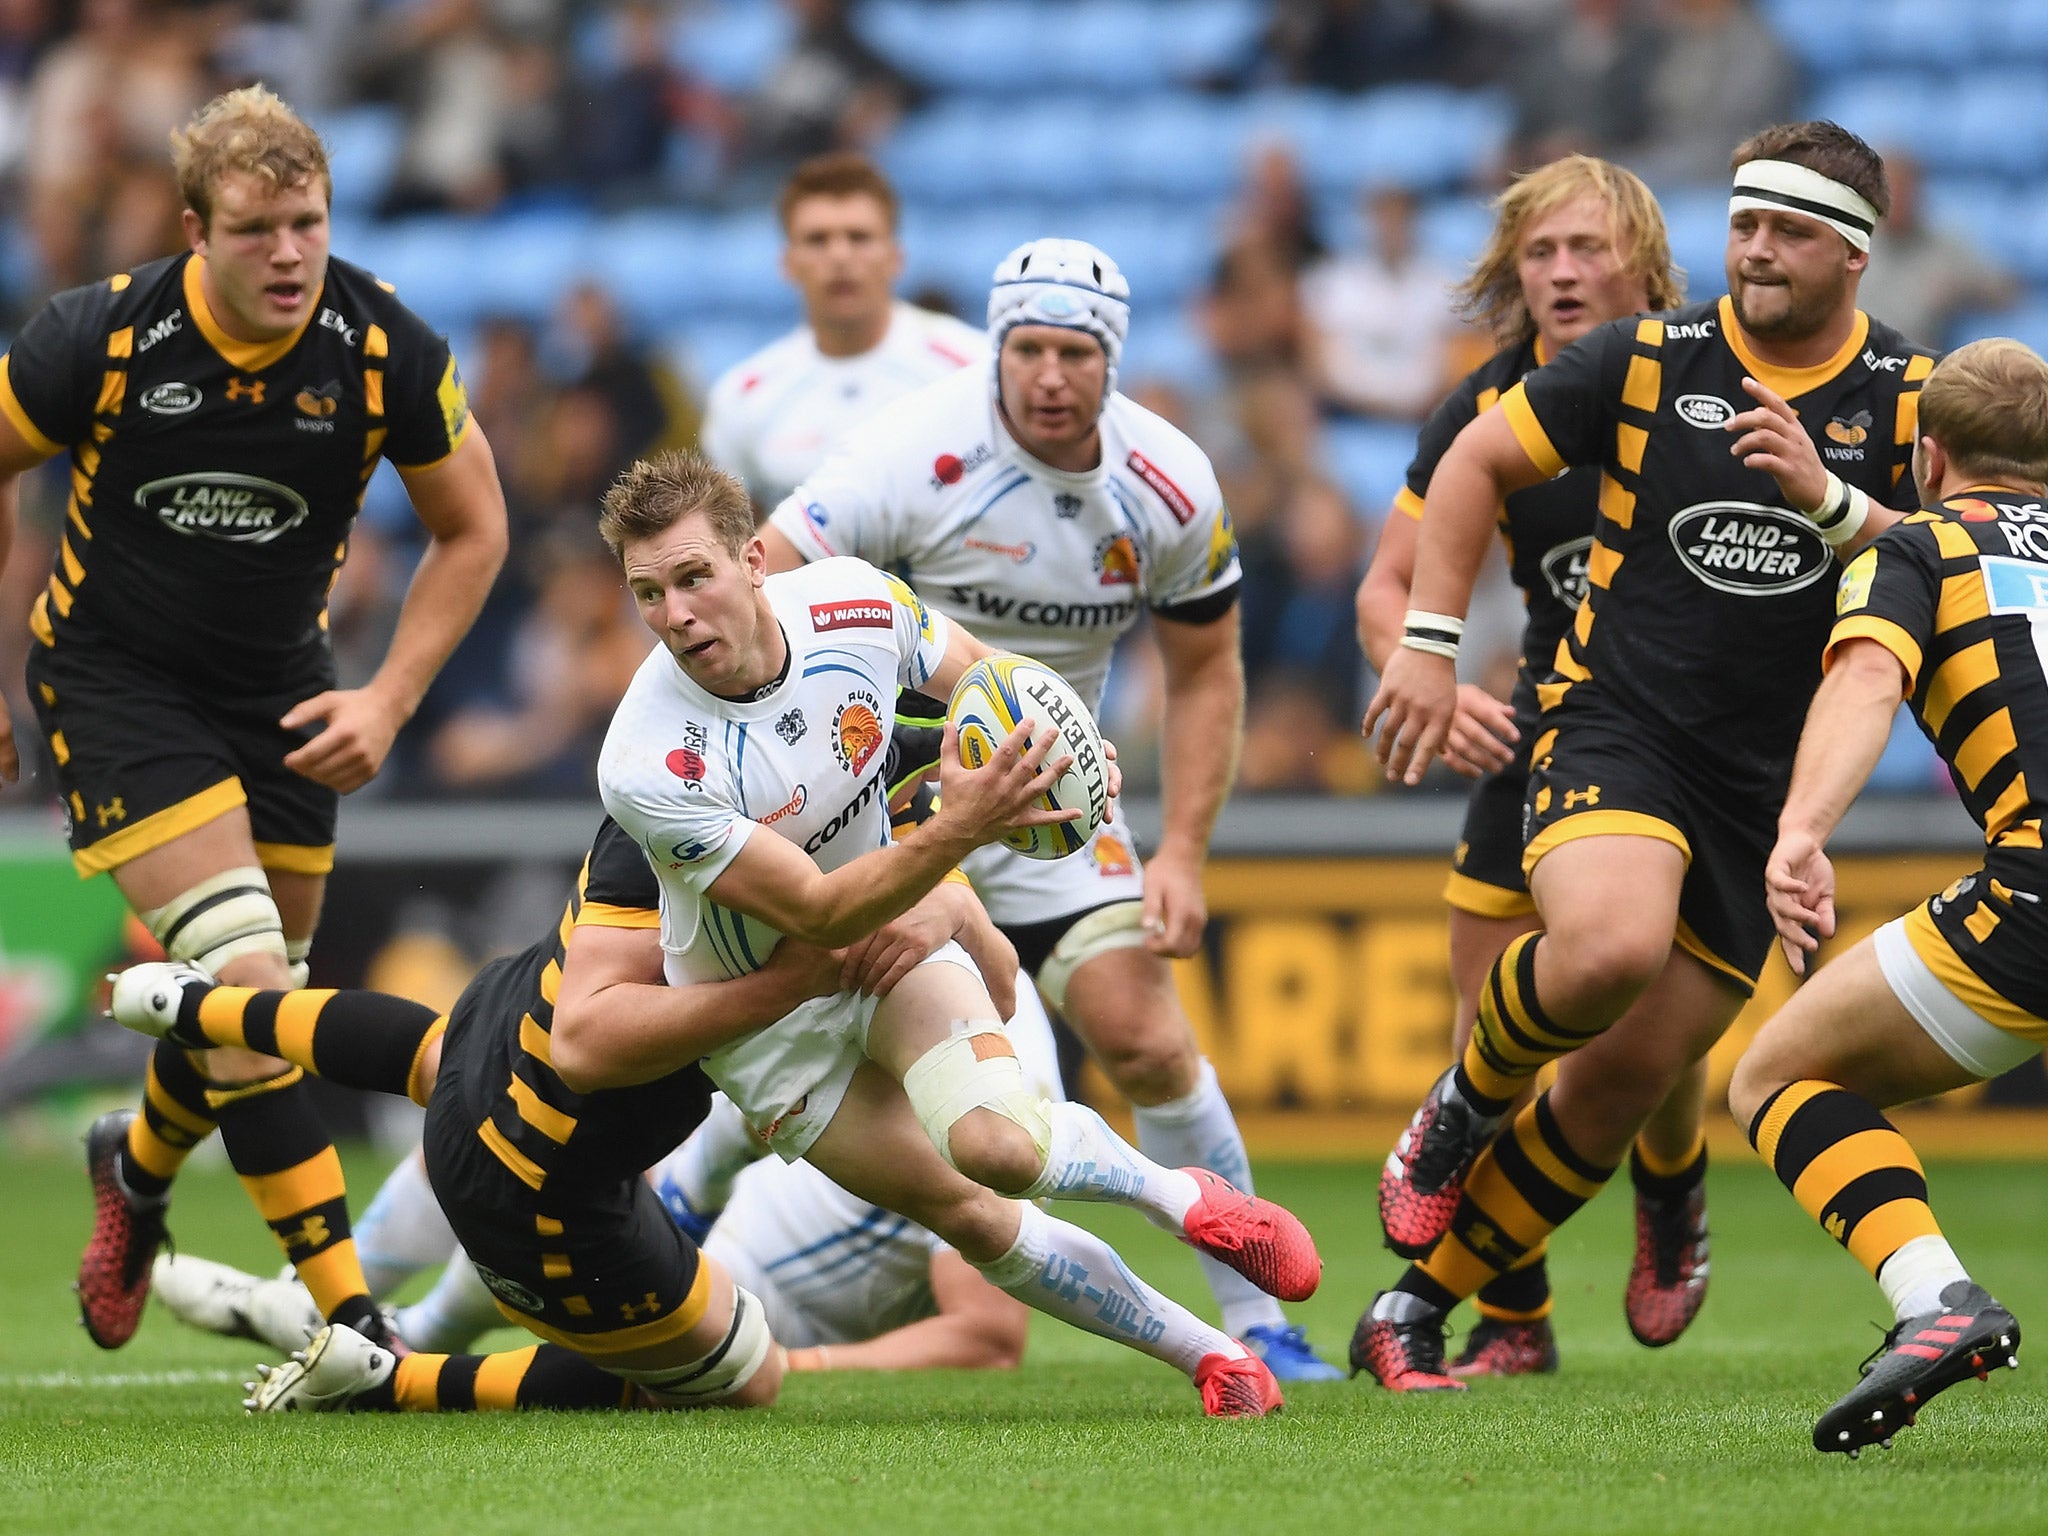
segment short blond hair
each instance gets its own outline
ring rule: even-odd
[[[291,189],[317,178],[331,201],[332,181],[326,148],[316,132],[273,92],[259,84],[227,92],[207,103],[188,124],[170,133],[174,169],[184,202],[205,222],[210,222],[213,191],[228,173],[246,173],[261,178],[277,190]]]
[[[1453,293],[1460,313],[1490,332],[1503,347],[1533,339],[1537,329],[1523,293],[1519,271],[1520,244],[1531,224],[1584,194],[1593,194],[1609,209],[1610,233],[1627,273],[1645,279],[1650,310],[1670,309],[1684,302],[1684,274],[1673,263],[1662,210],[1646,185],[1631,171],[1587,154],[1571,154],[1520,175],[1494,200],[1495,224],[1487,243],[1468,276]]]
[[[743,484],[696,452],[669,450],[635,462],[622,473],[603,497],[598,529],[612,555],[622,558],[625,544],[662,533],[687,516],[703,513],[718,540],[738,559],[755,533],[753,505]]]
[[[1939,443],[1960,472],[1989,481],[2019,480],[2036,484],[2048,483],[2048,362],[2021,342],[2007,338],[1989,338],[1969,343],[1948,354],[1926,378],[1918,400],[1918,431]]]

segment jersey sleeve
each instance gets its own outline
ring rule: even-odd
[[[893,628],[899,660],[898,681],[900,687],[914,690],[923,688],[943,661],[950,639],[950,623],[944,615],[934,612],[897,576],[884,572],[882,578],[888,589],[892,608]]]
[[[1498,405],[1525,452],[1545,475],[1553,476],[1568,466],[1603,462],[1613,450],[1619,409],[1628,367],[1634,318],[1598,326],[1545,365],[1529,373],[1502,396]]]
[[[26,323],[0,361],[0,411],[28,444],[47,456],[88,438],[107,363],[108,339],[105,332],[116,289],[105,282],[57,294]]]
[[[423,469],[439,463],[458,449],[472,427],[466,388],[448,343],[409,311],[400,308],[381,337],[388,350],[383,366],[387,434],[383,454],[401,469]],[[365,349],[374,368],[376,335]]]
[[[626,928],[657,928],[659,924],[659,886],[647,857],[638,844],[609,815],[602,823],[586,860],[576,924]]]
[[[1419,433],[1414,456],[1407,469],[1403,487],[1394,500],[1393,509],[1417,521],[1422,517],[1429,484],[1439,462],[1459,433],[1477,415],[1478,381],[1474,374],[1466,378],[1432,413]]]
[[[1205,458],[1175,471],[1176,478],[1189,489],[1197,514],[1175,529],[1155,556],[1156,566],[1147,581],[1147,599],[1154,612],[1170,620],[1199,623],[1213,621],[1227,612],[1242,576],[1233,522],[1212,468]]]
[[[685,748],[668,755],[675,763],[664,766],[674,785],[647,783],[643,776],[600,776],[600,790],[607,812],[637,844],[663,887],[680,887],[701,896],[735,859],[757,826],[725,794],[706,781],[702,758]],[[683,776],[694,770],[698,778]]]
[[[1913,452],[1918,436],[1917,422],[1920,390],[1938,359],[1924,351],[1915,351],[1908,359],[1901,378],[1901,386],[1895,403],[1892,463],[1892,490],[1884,503],[1897,510],[1911,514],[1920,508],[1919,488],[1913,470]]]
[[[898,546],[899,523],[893,515],[890,476],[875,456],[843,443],[775,509],[769,520],[809,562],[837,556],[853,556],[884,567],[904,557]]]
[[[1917,688],[1925,647],[1933,635],[1941,590],[1941,555],[1925,522],[1917,519],[1890,528],[1846,566],[1837,588],[1837,618],[1822,657],[1824,670],[1832,664],[1838,647],[1852,638],[1873,639],[1900,660],[1908,675],[1907,693]]]

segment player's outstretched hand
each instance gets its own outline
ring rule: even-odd
[[[286,755],[282,762],[289,769],[345,795],[367,783],[380,770],[405,716],[379,693],[366,689],[326,691],[293,707],[279,722],[284,729],[297,730],[320,723],[321,729],[309,742]]]
[[[1818,949],[1820,941],[1836,933],[1835,874],[1819,840],[1804,832],[1782,832],[1768,860],[1765,874],[1767,905],[1789,965],[1796,975],[1806,975],[1808,957]]]
[[[1444,747],[1456,712],[1458,692],[1454,664],[1447,658],[1401,646],[1391,656],[1362,723],[1362,734],[1370,738],[1378,731],[1376,754],[1390,781],[1418,784],[1430,763]]]
[[[1079,808],[1050,809],[1036,803],[1074,762],[1071,753],[1047,760],[1061,737],[1052,730],[1033,743],[1034,720],[1025,719],[997,746],[991,760],[978,768],[969,768],[960,760],[957,733],[950,721],[944,728],[940,764],[940,809],[932,824],[944,821],[970,838],[976,846],[993,841],[1009,830],[1079,820],[1082,814]]]
[[[4,699],[0,699],[0,783],[10,783],[18,780],[20,768],[18,748],[15,741],[12,724]]]
[[[1477,685],[1459,685],[1456,695],[1456,709],[1440,759],[1460,774],[1474,778],[1505,768],[1513,761],[1513,746],[1521,739],[1512,708]]]
[[[1730,452],[1747,467],[1769,473],[1794,507],[1803,512],[1818,511],[1827,497],[1828,473],[1805,426],[1789,403],[1755,378],[1745,377],[1741,385],[1759,405],[1736,415],[1723,424],[1722,430],[1737,435]]]
[[[1200,950],[1207,921],[1206,900],[1202,882],[1202,862],[1199,856],[1191,857],[1164,847],[1145,863],[1141,929],[1146,949],[1169,958],[1188,958]]]

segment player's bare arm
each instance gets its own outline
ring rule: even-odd
[[[837,990],[840,957],[794,940],[781,942],[763,969],[735,979],[672,987],[664,982],[658,931],[652,928],[620,928],[578,925],[568,943],[550,1039],[550,1063],[570,1091],[583,1094],[653,1082],[788,1014],[806,1000]]]
[[[1220,618],[1205,624],[1181,623],[1161,614],[1154,628],[1164,663],[1163,739],[1175,744],[1162,763],[1163,823],[1159,849],[1148,861],[1142,913],[1146,944],[1152,952],[1183,958],[1199,949],[1207,916],[1201,878],[1213,825],[1234,778],[1242,735],[1245,683],[1240,648],[1241,617],[1235,605]]]
[[[983,976],[999,1017],[1006,1021],[1015,1013],[1016,949],[993,924],[981,902],[963,878],[947,878],[907,912],[846,949],[839,976],[840,988],[885,998],[913,970],[948,941],[958,940]]]
[[[1402,638],[1414,569],[1420,521],[1397,510],[1384,519],[1375,554],[1354,598],[1359,643],[1374,671],[1382,673]],[[1520,739],[1512,708],[1476,685],[1463,684],[1458,687],[1456,712],[1441,758],[1457,772],[1474,777],[1506,767],[1513,759],[1512,745]]]
[[[318,736],[283,759],[292,770],[345,794],[363,786],[379,771],[398,730],[411,718],[435,675],[479,614],[508,548],[507,514],[490,447],[474,421],[458,447],[445,460],[423,469],[399,471],[419,517],[431,538],[410,585],[386,659],[370,682],[358,690],[329,690],[299,704],[280,721],[287,730],[322,723]]]
[[[1885,646],[1869,638],[1850,638],[1836,647],[1828,673],[1812,701],[1802,733],[1788,795],[1779,819],[1778,838],[1766,868],[1767,900],[1785,955],[1795,974],[1805,974],[1807,958],[1835,931],[1834,878],[1824,847],[1882,756],[1899,704],[1908,691],[1904,667]]]
[[[1434,471],[1418,536],[1409,609],[1463,620],[1491,538],[1496,508],[1508,494],[1544,480],[1544,473],[1523,448],[1500,406],[1493,407],[1465,427]],[[1418,784],[1429,762],[1445,747],[1457,711],[1458,693],[1454,660],[1401,644],[1389,656],[1363,725],[1366,735],[1378,730],[1377,754],[1390,781]]]
[[[949,1249],[934,1253],[931,1262],[931,1291],[939,1313],[861,1342],[791,1349],[787,1354],[787,1368],[794,1371],[835,1370],[1013,1369],[1022,1363],[1028,1332],[1029,1309],[993,1285],[955,1252]]]
[[[27,441],[5,415],[0,415],[0,574],[4,574],[14,538],[19,496],[18,477],[50,456]],[[0,698],[0,783],[13,782],[20,776],[19,751],[4,700]]]
[[[1770,474],[1793,507],[1810,516],[1823,510],[1838,483],[1827,470],[1809,433],[1790,404],[1761,381],[1745,376],[1742,387],[1758,404],[1724,423],[1723,430],[1736,436],[1729,451],[1747,467]],[[1839,558],[1846,561],[1900,519],[1901,513],[1874,500],[1868,502],[1868,512],[1853,537],[1835,547]]]
[[[1047,760],[1059,737],[1050,730],[1032,744],[1027,721],[1006,738],[989,764],[975,770],[960,764],[954,730],[946,728],[941,766],[942,806],[915,841],[876,849],[826,874],[797,846],[777,836],[751,837],[706,892],[719,905],[755,918],[782,933],[828,949],[853,943],[905,912],[974,849],[1012,828],[1079,819],[1079,810],[1052,811],[1033,806],[1037,797],[1052,787],[1071,760],[1067,755]]]

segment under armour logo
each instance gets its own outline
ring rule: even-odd
[[[628,1302],[620,1304],[620,1313],[627,1323],[631,1323],[640,1319],[643,1314],[651,1319],[661,1311],[661,1304],[656,1292],[645,1292],[644,1300],[638,1303]]]
[[[279,1233],[280,1240],[287,1250],[317,1250],[328,1244],[332,1237],[326,1218],[319,1214],[311,1214],[306,1217],[298,1230],[290,1233]]]
[[[231,401],[246,399],[257,406],[263,404],[266,390],[266,382],[259,380],[246,380],[235,378],[229,381],[226,390],[226,398]]]
[[[1598,806],[1601,791],[1599,786],[1595,785],[1583,790],[1568,790],[1564,796],[1564,807],[1568,812],[1581,804],[1589,806]]]
[[[117,796],[109,803],[96,805],[95,814],[100,828],[104,829],[111,823],[125,821],[126,813],[122,797]]]

